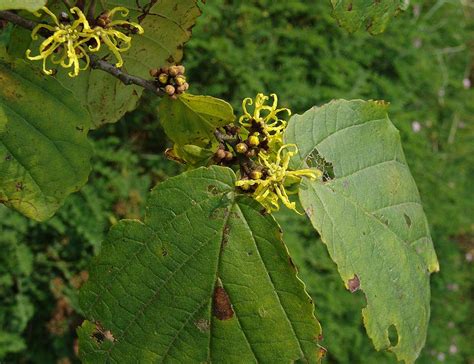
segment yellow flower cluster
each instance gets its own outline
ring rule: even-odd
[[[282,112],[287,112],[290,117],[292,112],[286,108],[277,108],[278,104],[278,98],[276,94],[271,94],[273,101],[272,106],[265,104],[269,100],[269,96],[266,96],[262,93],[258,93],[255,99],[255,103],[251,98],[245,98],[242,103],[242,106],[244,114],[240,117],[239,122],[243,127],[249,129],[254,127],[254,123],[259,124],[262,129],[263,136],[268,138],[270,148],[271,147],[275,147],[275,144],[283,142],[282,135],[283,130],[287,127],[287,122],[279,117],[278,114]],[[248,110],[246,106],[250,106],[254,104],[254,110],[252,115]]]
[[[249,178],[243,178],[237,181],[235,185],[244,190],[253,190],[253,197],[264,206],[267,212],[279,211],[279,200],[287,207],[297,212],[295,203],[290,201],[287,188],[301,181],[302,176],[313,180],[321,178],[322,174],[320,170],[307,168],[293,171],[288,169],[291,158],[299,152],[295,144],[283,144],[283,133],[287,125],[286,121],[279,118],[278,114],[284,111],[291,115],[291,110],[284,108],[277,108],[278,100],[276,95],[272,93],[273,102],[271,106],[264,104],[270,99],[259,92],[254,103],[254,111],[251,115],[247,109],[247,105],[253,105],[253,100],[249,98],[244,99],[243,104],[244,115],[239,119],[240,125],[249,130],[255,129],[255,122],[264,135],[268,148],[259,150],[257,160],[266,173],[252,173]]]
[[[281,200],[285,206],[297,212],[295,203],[290,201],[286,187],[300,181],[302,177],[307,177],[314,180],[322,177],[322,172],[315,169],[304,169],[293,171],[288,170],[290,159],[297,154],[297,147],[293,144],[287,144],[280,147],[274,160],[271,156],[264,153],[259,153],[259,159],[267,170],[267,174],[266,178],[252,179],[244,179],[236,181],[236,186],[246,189],[248,187],[256,185],[257,187],[253,193],[254,198],[264,206],[267,212],[279,211],[279,200]]]
[[[96,26],[92,28],[82,11],[77,6],[70,9],[71,14],[75,15],[76,19],[71,23],[62,23],[58,19],[48,8],[44,7],[41,9],[52,18],[54,25],[42,24],[37,25],[33,30],[31,35],[33,40],[39,39],[37,34],[41,29],[45,29],[53,33],[40,44],[39,49],[39,55],[35,56],[31,56],[31,51],[29,48],[26,53],[27,58],[31,60],[43,60],[43,72],[49,75],[53,74],[52,70],[47,68],[47,60],[64,68],[69,68],[73,67],[73,71],[69,72],[69,77],[74,77],[78,76],[79,72],[88,68],[90,61],[88,53],[93,53],[99,51],[103,42],[117,59],[116,66],[121,68],[123,64],[121,53],[127,51],[131,45],[131,37],[114,28],[116,26],[125,26],[135,28],[140,35],[144,32],[142,27],[138,24],[124,20],[112,20],[108,22],[106,26]],[[119,11],[123,17],[128,16],[128,9],[121,7],[117,7],[105,13],[109,20]],[[82,60],[86,63],[81,67],[80,60]]]

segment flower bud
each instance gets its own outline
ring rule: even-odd
[[[231,161],[233,158],[233,154],[229,151],[225,151],[225,158],[223,158],[227,161]]]
[[[249,191],[251,187],[250,185],[243,185],[239,187],[241,188],[241,189],[245,191]]]
[[[226,154],[225,150],[221,149],[218,149],[215,153],[215,159],[217,159],[219,161],[225,158]]]
[[[254,180],[258,180],[262,178],[263,175],[261,171],[255,170],[250,173],[250,178]]]
[[[165,73],[161,73],[158,78],[158,79],[160,83],[165,84],[168,82],[168,78],[169,78],[167,74]]]
[[[185,67],[181,65],[176,66],[177,68],[178,74],[179,74],[183,75],[185,72]]]
[[[184,85],[186,82],[186,77],[181,75],[178,75],[175,79],[176,84],[179,86]]]
[[[151,77],[157,77],[159,74],[160,70],[159,70],[155,68],[151,69],[150,69],[149,73]]]
[[[236,145],[236,150],[237,152],[242,154],[247,152],[248,151],[248,147],[245,143],[241,142]]]
[[[260,144],[260,140],[259,140],[258,136],[254,135],[250,135],[247,140],[249,145],[255,147],[259,145]]]
[[[184,89],[184,91],[187,91],[189,89],[189,85],[186,81],[183,85]]]
[[[165,92],[170,96],[174,95],[175,91],[176,91],[174,86],[170,85],[167,85],[165,88]]]

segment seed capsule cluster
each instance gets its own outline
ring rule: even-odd
[[[262,151],[268,151],[268,140],[263,133],[255,122],[256,126],[254,130],[250,130],[250,135],[246,129],[244,135],[241,128],[233,125],[228,125],[223,127],[223,140],[219,145],[214,155],[214,161],[218,164],[226,166],[239,165],[241,168],[241,178],[245,180],[258,180],[265,179],[268,175],[268,170],[258,162],[258,154]],[[240,189],[251,192],[256,189],[258,185],[246,186]]]
[[[185,71],[185,67],[181,65],[175,65],[168,67],[164,67],[157,69],[150,69],[150,75],[155,78],[158,90],[164,92],[172,98],[176,99],[178,95],[182,94],[188,90],[189,86],[184,75]]]

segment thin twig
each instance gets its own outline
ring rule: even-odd
[[[90,64],[91,68],[101,70],[110,74],[118,79],[126,85],[134,84],[152,92],[153,93],[159,96],[163,96],[164,94],[154,83],[153,81],[147,80],[136,76],[130,75],[121,69],[116,67],[112,64],[93,55],[92,54]],[[27,29],[31,30],[35,28],[37,24],[33,21],[24,18],[10,11],[0,11],[0,19],[4,19],[12,23]],[[51,33],[45,29],[42,29],[37,33],[45,37],[49,37]]]
[[[154,93],[159,96],[163,96],[164,94],[152,81],[146,80],[136,76],[131,75],[125,72],[106,61],[102,60],[95,56],[91,56],[91,68],[101,70],[108,73],[113,76],[117,78],[121,81],[126,85],[134,84],[139,86]]]
[[[34,21],[23,18],[12,12],[8,11],[0,11],[0,18],[8,21],[15,24],[27,29],[33,30],[36,25],[38,25],[38,23],[34,22]]]

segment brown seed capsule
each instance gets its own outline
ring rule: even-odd
[[[215,153],[215,159],[219,161],[225,158],[226,154],[225,150],[221,149],[218,149]]]
[[[248,146],[244,143],[242,142],[237,144],[235,149],[236,149],[237,152],[242,154],[247,152],[248,150]]]
[[[167,85],[165,88],[165,92],[170,96],[174,95],[175,91],[176,91],[174,86],[170,85]]]
[[[252,158],[256,156],[257,154],[256,150],[255,149],[252,149],[248,150],[246,154],[244,155],[248,158]]]
[[[150,69],[149,73],[151,77],[157,77],[159,74],[160,70],[159,70],[155,68],[151,69]]]
[[[182,93],[186,91],[184,86],[182,84],[180,87],[179,85],[176,89],[177,94],[178,93]]]
[[[174,77],[178,75],[178,71],[177,66],[171,66],[170,68],[169,66],[169,70],[168,72],[170,76]]]
[[[225,158],[223,158],[227,161],[231,161],[233,158],[233,154],[229,151],[225,151]]]
[[[169,78],[168,74],[164,73],[161,73],[158,78],[159,82],[163,84],[166,84],[167,83]]]

